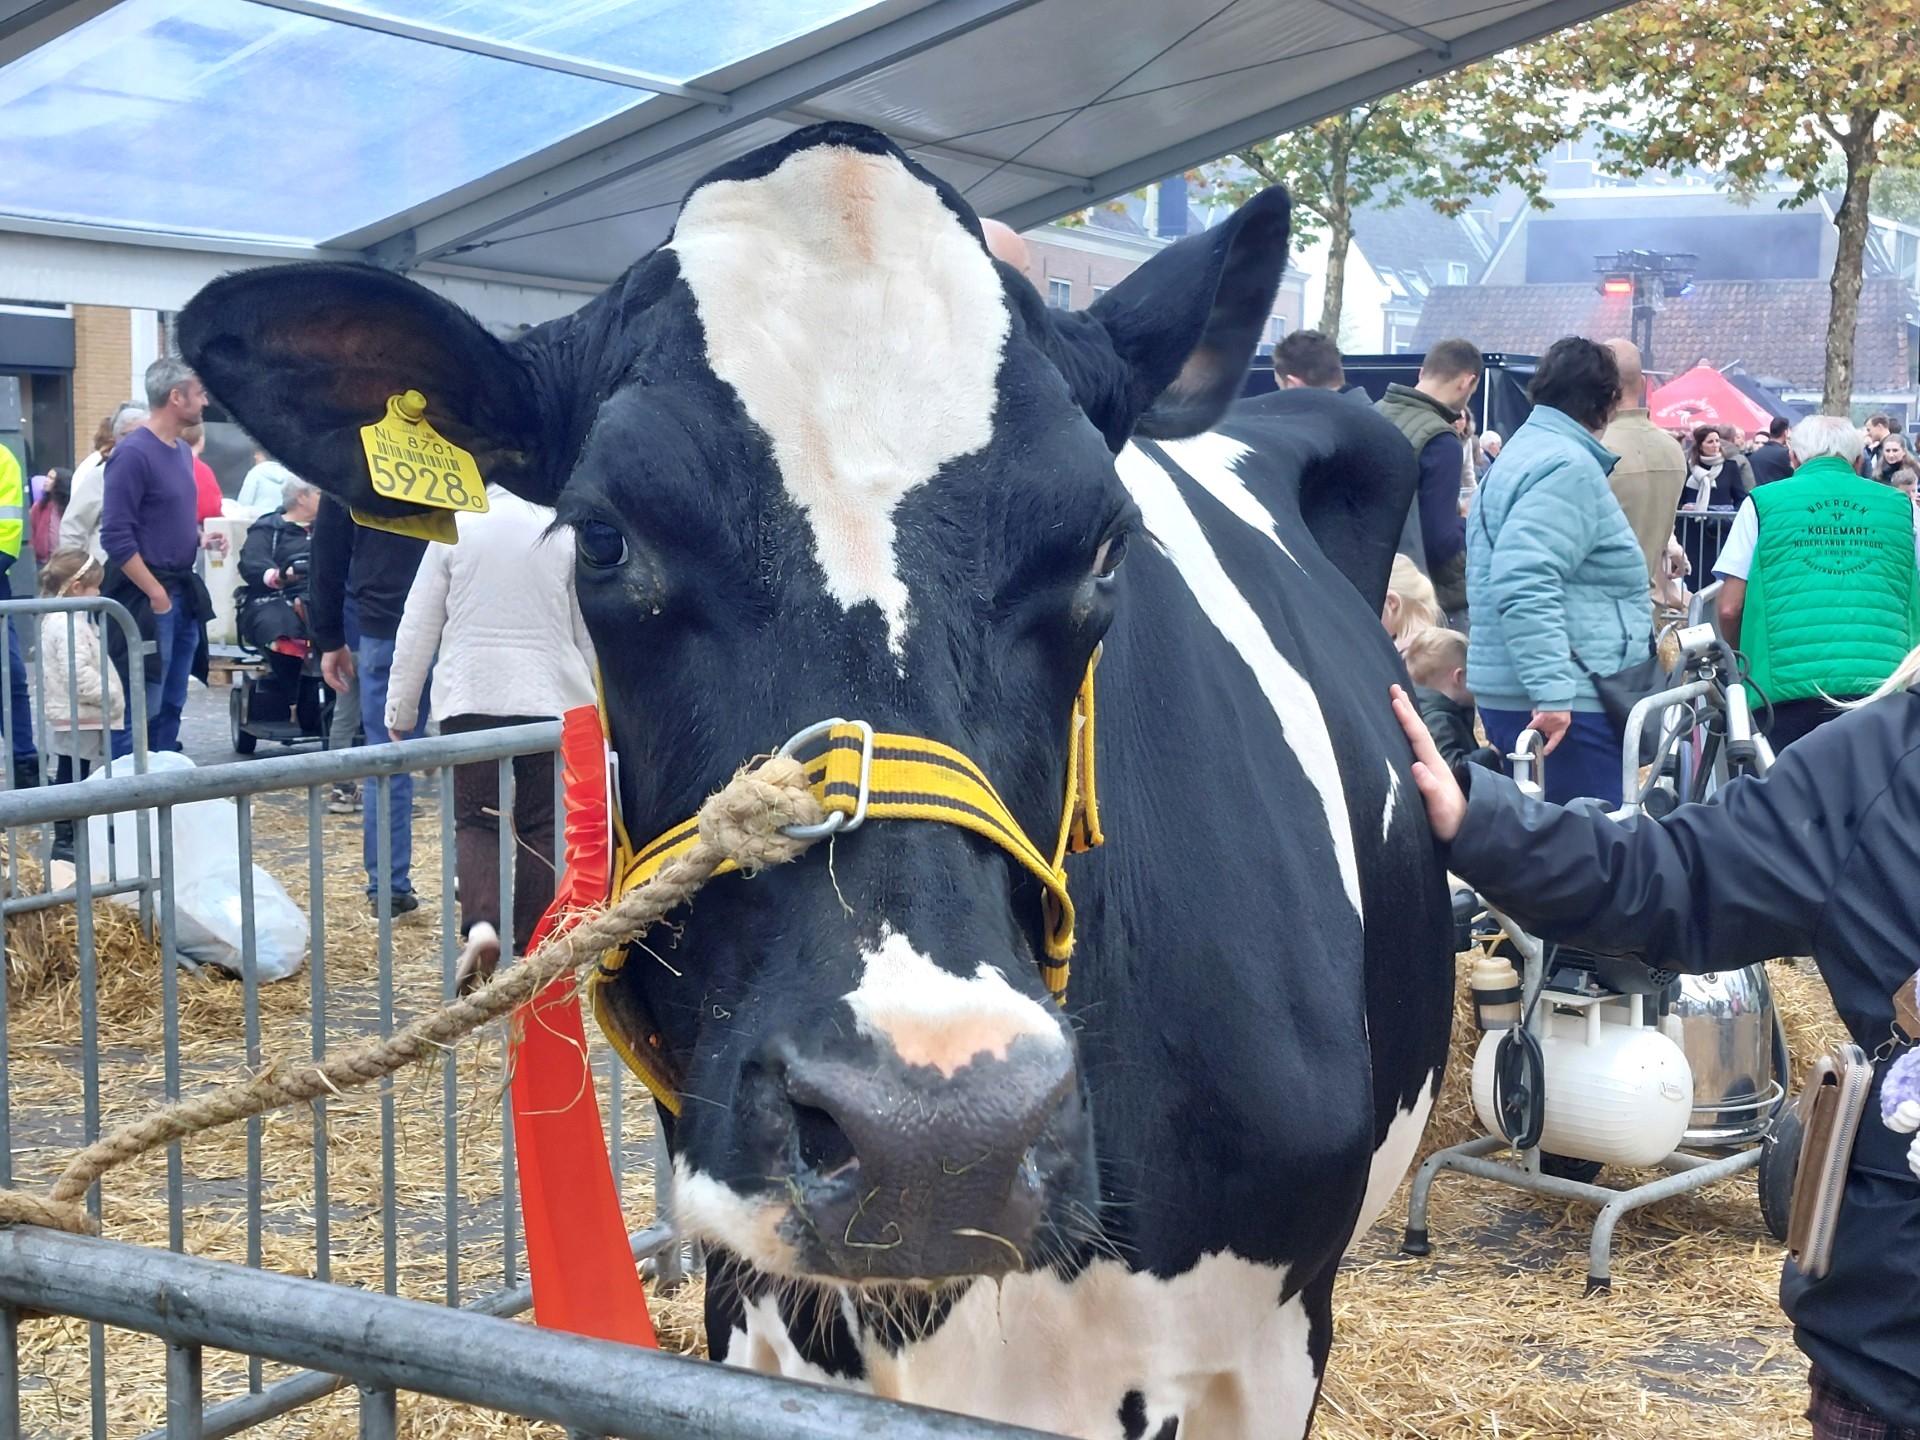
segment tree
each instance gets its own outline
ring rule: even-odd
[[[1285,184],[1293,199],[1296,235],[1328,235],[1329,249],[1324,308],[1317,327],[1339,342],[1346,268],[1356,210],[1375,201],[1389,207],[1420,197],[1448,215],[1462,211],[1472,199],[1511,181],[1536,198],[1545,179],[1537,163],[1557,132],[1519,108],[1493,104],[1484,88],[1473,86],[1472,116],[1462,113],[1454,81],[1447,80],[1392,94],[1275,138],[1232,152],[1246,173],[1211,176],[1222,197],[1237,203],[1259,188]]]
[[[1484,66],[1474,82],[1522,115],[1560,114],[1576,126],[1597,125],[1609,167],[1624,173],[1704,167],[1722,170],[1735,190],[1753,191],[1778,174],[1800,185],[1792,204],[1804,204],[1820,194],[1822,170],[1837,163],[1842,191],[1827,337],[1823,410],[1839,415],[1849,411],[1871,187],[1881,167],[1920,155],[1920,7],[1906,0],[1654,0],[1600,18]]]

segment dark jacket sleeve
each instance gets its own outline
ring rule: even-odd
[[[273,522],[275,517],[269,516],[256,521],[250,526],[243,541],[237,563],[239,573],[245,585],[257,589],[265,589],[265,572],[276,566],[276,528]]]
[[[1642,817],[1615,823],[1595,800],[1562,807],[1528,799],[1504,776],[1474,771],[1467,814],[1451,849],[1450,866],[1488,900],[1543,937],[1606,954],[1635,955],[1658,967],[1698,973],[1747,966],[1779,955],[1808,953],[1863,813],[1887,783],[1886,765],[1852,753],[1849,741],[1878,718],[1865,711],[1833,722],[1785,751],[1765,780],[1737,779],[1712,804],[1683,806],[1661,822]]]
[[[354,523],[346,507],[330,497],[324,497],[312,525],[312,543],[309,555],[309,618],[317,648],[323,653],[346,646],[344,610],[347,581],[353,553]]]
[[[1418,499],[1422,541],[1429,574],[1465,550],[1465,522],[1459,513],[1459,498],[1464,472],[1462,443],[1451,431],[1431,438],[1419,453],[1420,475]]]

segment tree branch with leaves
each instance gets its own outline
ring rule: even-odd
[[[1623,174],[1702,167],[1723,172],[1734,191],[1752,193],[1780,175],[1799,186],[1790,204],[1807,204],[1837,177],[1840,189],[1825,366],[1823,410],[1847,414],[1854,387],[1854,344],[1863,278],[1869,194],[1882,167],[1920,158],[1920,7],[1911,0],[1656,0],[1629,7],[1490,62],[1482,77],[1518,114],[1563,114],[1575,128],[1597,125],[1608,168]]]

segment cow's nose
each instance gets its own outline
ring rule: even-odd
[[[885,1057],[878,1063],[787,1051],[781,1068],[791,1122],[790,1193],[810,1239],[809,1266],[846,1279],[935,1279],[964,1274],[1001,1274],[1027,1266],[1054,1201],[1080,1188],[1088,1133],[1072,1051],[1063,1039],[1028,1037],[1016,1042],[999,1058],[982,1056],[951,1075]]]

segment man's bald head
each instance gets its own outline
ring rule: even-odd
[[[991,219],[982,219],[981,223],[988,250],[993,256],[1025,274],[1028,270],[1030,259],[1027,244],[1020,234],[1002,222]]]
[[[1641,354],[1637,346],[1628,339],[1616,338],[1606,342],[1606,346],[1614,355],[1619,371],[1621,391],[1621,407],[1626,408],[1638,408],[1645,404],[1645,385]]]

